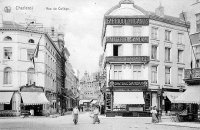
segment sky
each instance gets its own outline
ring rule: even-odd
[[[65,36],[65,47],[67,47],[70,53],[70,61],[74,69],[78,69],[81,76],[86,71],[90,73],[94,72],[98,70],[99,57],[103,52],[101,45],[101,39],[103,20],[104,15],[107,11],[120,2],[120,0],[0,0],[0,15],[3,11],[5,6],[9,6],[12,8],[13,20],[17,22],[23,22],[27,18],[31,18],[36,19],[37,23],[42,23],[46,26],[54,26],[64,32]],[[139,6],[148,11],[154,11],[160,4],[164,6],[164,10],[165,14],[173,16],[178,17],[182,11],[187,11],[191,4],[192,4],[197,0],[133,0],[135,4]],[[27,7],[33,7],[30,9],[24,9]]]

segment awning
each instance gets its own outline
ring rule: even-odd
[[[83,104],[85,102],[90,102],[92,100],[81,100],[80,99],[79,104]]]
[[[146,104],[144,103],[143,92],[114,92],[114,104]]]
[[[21,92],[21,95],[23,102],[24,105],[37,105],[44,104],[48,104],[49,102],[46,97],[45,94],[46,93],[40,92]]]
[[[171,102],[171,103],[175,103],[175,101],[174,100],[180,96],[180,95],[184,93],[182,92],[164,92],[164,93],[168,98]]]
[[[94,100],[90,103],[93,104],[97,103],[97,100]]]
[[[12,97],[13,93],[14,92],[0,92],[0,104],[10,104],[10,101]]]
[[[200,86],[188,86],[188,87],[184,93],[182,94],[176,99],[175,100],[176,103],[187,103],[200,104]]]

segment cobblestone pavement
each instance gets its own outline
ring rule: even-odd
[[[68,115],[62,116],[56,118],[46,117],[40,117],[20,118],[1,118],[0,121],[0,130],[198,130],[199,128],[182,127],[178,126],[162,125],[158,125],[150,123],[152,118],[148,117],[118,117],[109,118],[101,116],[100,117],[101,123],[99,124],[92,124],[92,118],[89,117],[89,113],[81,113],[79,117],[79,121],[77,125],[74,125],[72,121],[72,115]]]

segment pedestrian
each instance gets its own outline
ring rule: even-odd
[[[99,109],[98,106],[96,106],[93,112],[93,116],[94,114],[93,119],[93,124],[97,123],[96,122],[100,123],[100,121],[98,117],[99,113]]]
[[[158,123],[157,113],[156,106],[154,106],[151,111],[152,115],[152,123]]]
[[[72,112],[73,120],[74,124],[76,125],[78,123],[78,119],[79,111],[77,106],[75,106]]]
[[[81,108],[83,113],[83,106]]]

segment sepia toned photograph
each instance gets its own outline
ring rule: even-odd
[[[0,130],[200,130],[200,0],[0,0]]]

